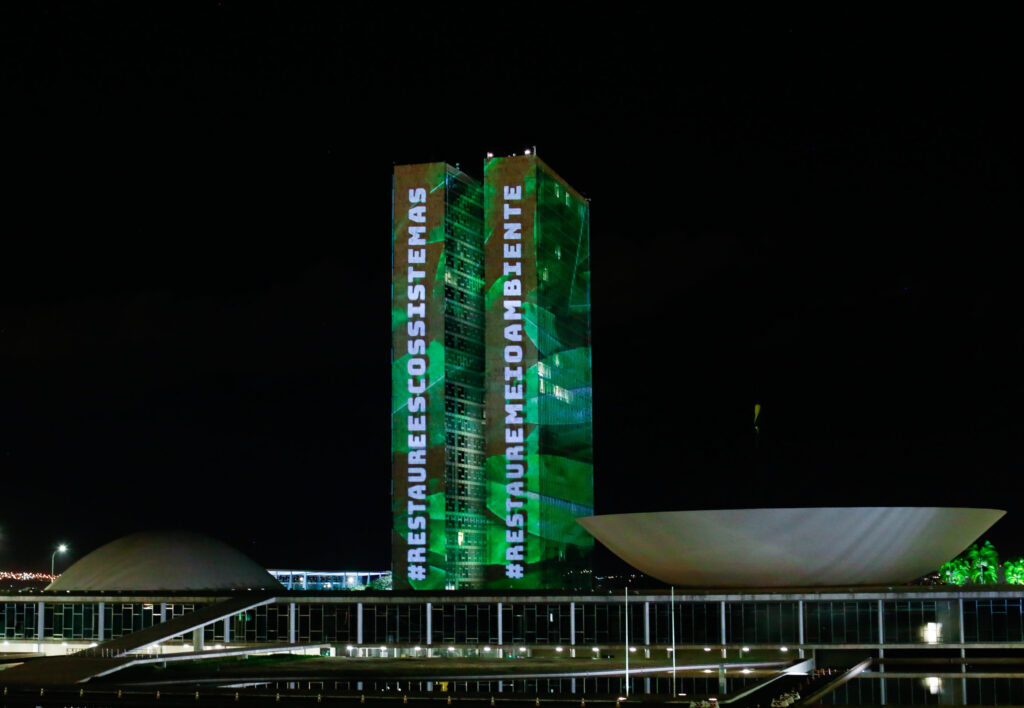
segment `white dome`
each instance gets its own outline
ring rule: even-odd
[[[218,540],[191,531],[137,532],[106,544],[85,556],[72,565],[45,589],[59,591],[167,591],[284,589],[281,585],[262,567],[232,547]]]

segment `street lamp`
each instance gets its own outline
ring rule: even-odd
[[[56,549],[51,556],[51,576],[55,576],[54,568],[55,566],[55,557],[57,553],[63,553],[68,550],[68,546],[65,544],[60,544]]]

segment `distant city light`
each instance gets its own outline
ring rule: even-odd
[[[23,571],[0,571],[0,580],[31,581],[55,581],[59,574],[53,575],[39,572]]]

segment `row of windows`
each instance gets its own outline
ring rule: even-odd
[[[467,433],[480,434],[482,430],[482,416],[476,417],[471,417],[464,414],[457,414],[454,412],[446,412],[445,417],[445,428],[449,431],[455,431]]]
[[[453,381],[445,381],[445,396],[452,397],[478,403],[483,403],[484,395],[483,390],[479,388],[465,386]]]
[[[446,462],[451,463],[455,463],[460,466],[464,465],[471,469],[474,468],[482,468],[485,463],[485,457],[482,453],[478,453],[456,448],[446,448]]]
[[[483,331],[480,327],[473,324],[469,324],[453,318],[445,318],[445,332],[465,337],[482,343],[484,339],[484,335]]]
[[[462,305],[467,305],[478,306],[482,309],[481,295],[469,293],[446,282],[445,287],[445,299],[446,303],[452,303]]]
[[[850,643],[869,644],[878,642],[879,615],[876,601],[809,601],[804,603],[804,641],[811,644]],[[951,600],[883,601],[882,628],[887,643],[958,642],[958,604]],[[726,642],[795,644],[799,635],[799,613],[796,601],[727,603],[725,617]],[[509,642],[570,644],[569,603],[503,603],[502,640]],[[1024,602],[1020,599],[964,600],[964,637],[967,642],[1007,641],[1024,643]],[[497,642],[497,605],[493,603],[452,603],[433,604],[438,621],[433,627],[437,641]],[[623,603],[588,602],[575,604],[576,644],[622,642],[625,637],[626,614]],[[95,639],[99,628],[98,603],[44,603],[44,636],[67,639]],[[677,644],[718,643],[721,639],[721,605],[716,602],[681,602],[676,604],[675,631]],[[355,604],[296,605],[311,629],[299,622],[299,640],[350,641],[337,617],[351,617]],[[668,644],[671,640],[671,619],[667,602],[630,604],[629,625],[630,641],[637,643]],[[147,628],[160,621],[160,604],[106,603],[103,610],[104,640]],[[286,603],[253,609],[232,619],[233,633],[243,632],[254,641],[276,641],[287,628]],[[36,638],[37,603],[11,602],[0,605],[0,637],[9,639]],[[463,546],[476,546],[474,526],[479,527],[479,503],[461,499],[463,517]],[[195,611],[199,606],[182,603],[165,604],[166,620]],[[364,630],[364,642],[402,641]],[[397,636],[426,630],[407,627],[389,629],[384,634]],[[209,639],[223,637],[222,622],[206,628]],[[420,605],[379,605],[382,614]]]
[[[483,451],[485,447],[485,442],[482,435],[475,435],[457,434],[449,430],[446,434],[446,445],[450,447],[455,447],[478,451]]]
[[[483,299],[481,295],[478,303],[471,302],[469,305],[452,302],[450,298],[446,300],[446,319],[453,319],[470,324],[479,329],[485,328],[485,317],[483,311]]]
[[[483,285],[481,276],[475,276],[453,269],[448,269],[445,273],[445,282],[446,286],[453,286],[463,291],[467,291],[469,294],[482,293]]]
[[[470,416],[478,419],[482,419],[482,404],[477,404],[457,399],[445,398],[445,411],[449,413],[454,413],[458,415]]]
[[[467,245],[461,245],[454,241],[449,241],[444,256],[444,263],[446,267],[446,274],[453,272],[470,277],[479,291],[483,293],[484,265],[475,252]],[[472,292],[475,290],[471,287],[467,289]]]
[[[460,194],[449,193],[449,202],[446,210],[445,223],[448,224],[464,226],[472,233],[478,234],[482,233],[483,217],[482,210],[474,200],[472,193],[468,194],[464,197]],[[477,195],[475,199],[481,199]]]
[[[445,363],[445,374],[446,380],[473,388],[479,389],[483,389],[483,374],[481,370],[473,371],[455,366],[452,360],[452,356],[447,356]],[[464,353],[451,353],[461,358],[470,357],[472,356]]]
[[[444,341],[447,352],[452,352],[452,350],[459,352],[466,352],[479,358],[482,358],[484,354],[484,345],[480,342],[458,336],[446,331]]]
[[[483,483],[485,479],[484,471],[482,467],[476,468],[461,464],[446,464],[446,476],[450,483],[453,481],[467,481],[479,483]]]
[[[445,233],[452,237],[445,240],[445,251],[446,255],[455,256],[471,264],[480,268],[482,273],[483,265],[484,251],[478,240],[476,244],[468,239],[458,238],[465,234],[461,232],[456,234],[454,229]]]

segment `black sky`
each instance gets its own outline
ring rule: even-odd
[[[438,8],[373,12],[285,3],[273,11],[216,1],[183,8],[64,4],[1,21],[3,249],[0,289],[0,568],[45,568],[53,543],[67,540],[79,554],[132,530],[188,526],[220,536],[269,566],[380,569],[388,564],[389,499],[390,174],[393,163],[447,160],[480,177],[484,152],[513,153],[530,146],[592,201],[596,494],[598,512],[801,505],[979,505],[1010,510],[990,535],[1000,548],[1024,553],[1021,449],[1024,335],[1020,314],[1020,143],[1018,18],[1009,15],[823,16],[658,15],[550,16],[547,9],[479,19]],[[754,449],[753,403],[763,404],[760,446]]]

